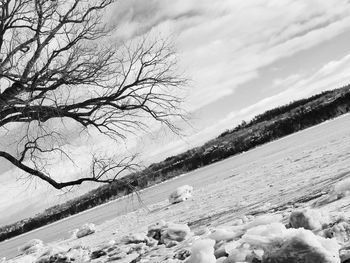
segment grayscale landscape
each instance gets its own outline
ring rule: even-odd
[[[2,0],[0,4],[0,263],[334,263],[350,263],[350,52],[348,44],[350,39],[350,1],[334,0],[321,2],[296,0],[237,1],[181,0],[88,0]]]

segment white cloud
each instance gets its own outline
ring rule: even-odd
[[[301,79],[302,77],[301,75],[297,74],[293,74],[289,76],[288,77],[283,79],[279,78],[273,80],[273,85],[274,87],[289,86],[295,83]]]
[[[293,74],[284,79],[275,79],[274,84],[284,91],[269,97],[265,98],[254,104],[240,110],[228,114],[225,118],[220,121],[223,123],[229,123],[236,122],[242,119],[248,120],[260,113],[269,109],[291,102],[291,101],[307,97],[323,91],[338,88],[350,84],[350,53],[339,60],[329,62],[317,70],[312,74],[308,76],[302,76]]]
[[[207,0],[198,1],[194,0],[156,0],[150,1],[134,0],[132,1],[121,1],[116,6],[114,17],[115,21],[120,27],[119,35],[128,38],[147,32],[155,28],[165,34],[170,31],[177,38],[176,42],[180,53],[182,66],[194,80],[191,88],[187,107],[192,110],[210,103],[233,92],[239,85],[257,77],[260,69],[282,58],[290,56],[302,50],[310,48],[343,32],[350,27],[350,7],[348,2],[344,0],[323,1],[283,0],[255,0],[239,1],[223,0],[215,2]]]

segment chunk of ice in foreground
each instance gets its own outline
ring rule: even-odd
[[[211,239],[201,239],[203,240],[198,240],[193,243],[191,250],[191,255],[189,258],[186,262],[187,263],[215,263],[216,259],[214,255],[214,249],[215,241]]]

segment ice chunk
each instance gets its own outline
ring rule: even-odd
[[[216,263],[216,259],[214,255],[214,247],[215,241],[211,239],[201,239],[203,240],[198,240],[193,243],[191,250],[191,255],[189,258],[186,262],[187,263]]]
[[[216,258],[225,257],[229,256],[228,255],[228,254],[225,249],[225,243],[219,242],[219,243],[217,242],[214,247],[214,254]]]
[[[186,239],[190,236],[191,232],[191,231],[187,224],[182,224],[168,223],[166,227],[163,230],[161,234],[161,239],[163,243],[167,243],[164,241],[171,240],[180,242]]]
[[[327,224],[328,221],[329,223],[329,218],[322,214],[320,211],[316,210],[308,209],[303,209],[305,210],[293,211],[291,214],[289,220],[290,225],[294,228],[303,228],[311,230],[321,230],[323,225]]]
[[[216,241],[229,240],[233,240],[236,236],[237,238],[238,234],[231,230],[223,228],[217,228],[219,229],[214,229],[212,233],[208,236],[209,238],[214,240]]]
[[[350,193],[350,178],[347,178],[335,184],[333,189],[333,193],[337,194],[341,196],[348,196]]]
[[[345,221],[340,221],[342,222],[338,222],[328,228],[324,230],[324,233],[325,237],[330,238],[331,238],[335,237],[339,244],[345,244],[349,242],[350,240],[350,226],[349,222]]]
[[[222,263],[227,262],[227,257],[221,257],[217,259],[216,262],[217,263]]]
[[[149,226],[148,229],[147,237],[152,238],[159,241],[160,243],[165,244],[171,244],[169,243],[175,244],[172,241],[180,242],[185,240],[186,239],[191,235],[191,231],[187,224],[179,224],[168,222],[162,221],[160,221],[156,223]]]
[[[298,229],[287,229],[283,242],[272,243],[269,249],[265,249],[265,253],[263,257],[263,261],[281,263],[287,262],[294,263],[306,263],[310,262],[327,263],[340,263],[339,252],[338,252],[340,247],[335,239],[327,239],[314,235],[312,231],[300,228]]]
[[[226,243],[224,246],[224,248],[226,252],[228,255],[233,253],[231,252],[233,251],[237,248],[241,246],[242,243],[239,241],[233,241]]]
[[[218,241],[227,240],[225,241],[236,239],[240,237],[248,230],[257,226],[262,225],[267,225],[273,222],[278,222],[282,221],[282,216],[280,215],[264,215],[259,217],[258,217],[246,224],[238,225],[222,228],[218,228],[213,231],[208,237],[216,241]]]
[[[192,197],[192,195],[193,187],[188,185],[182,185],[184,186],[179,187],[173,192],[172,192],[169,197],[169,201],[172,205],[173,204],[185,201]]]
[[[258,226],[247,231],[247,233],[242,237],[241,242],[245,242],[256,248],[260,248],[264,250],[263,262],[287,263],[307,263],[311,262],[326,263],[340,263],[338,250],[341,248],[335,239],[326,239],[316,235],[311,231],[303,228],[293,229],[287,229],[281,224],[272,223],[274,224],[262,226]]]
[[[272,224],[264,225],[259,225],[247,230],[247,232],[245,233],[240,241],[248,243],[254,245],[258,247],[262,247],[269,244],[274,240],[284,235],[286,228],[282,223],[270,223]]]
[[[82,246],[77,246],[70,249],[69,250],[66,254],[66,257],[72,259],[72,261],[77,262],[89,262],[90,260],[90,252],[89,248]]]
[[[248,257],[252,254],[252,252],[248,247],[242,246],[244,247],[237,248],[231,251],[231,255],[230,253],[228,257],[226,262],[245,262]]]
[[[92,234],[96,231],[95,226],[95,225],[91,223],[87,223],[80,227],[76,233],[76,237],[79,238]]]
[[[156,240],[160,240],[161,238],[161,232],[167,227],[167,223],[163,220],[161,220],[153,224],[148,226],[148,231],[147,236]]]

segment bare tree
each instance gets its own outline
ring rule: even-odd
[[[70,139],[65,133],[55,131],[53,123],[60,121],[74,123],[84,129],[96,129],[100,133],[115,139],[125,140],[128,133],[134,133],[141,129],[147,129],[151,119],[160,122],[176,132],[176,128],[172,123],[173,118],[182,116],[178,106],[181,101],[176,91],[186,83],[176,72],[175,54],[165,41],[148,41],[144,39],[135,43],[121,43],[113,40],[110,30],[103,20],[106,8],[113,4],[113,0],[2,0],[0,8],[0,125],[0,129],[9,133],[19,128],[26,133],[17,143],[17,153],[0,149],[0,156],[6,159],[18,168],[30,175],[40,178],[58,189],[79,184],[85,181],[103,182],[108,183],[114,181],[119,172],[135,169],[133,156],[118,161],[107,159],[94,158],[90,175],[75,180],[62,182],[57,178],[53,178],[45,168],[44,156],[57,153],[69,156],[61,147]]]

